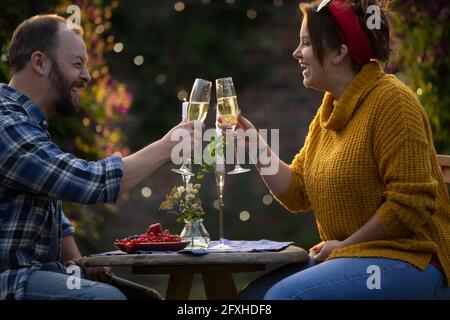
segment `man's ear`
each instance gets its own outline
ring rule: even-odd
[[[345,57],[346,57],[348,53],[348,49],[347,45],[343,44],[341,44],[340,48],[337,50],[333,58],[333,62],[334,64],[338,64],[342,61],[343,61]]]
[[[44,53],[40,51],[36,51],[34,52],[33,52],[30,59],[30,63],[33,70],[41,76],[45,76],[49,74],[51,69],[51,62],[48,56]]]

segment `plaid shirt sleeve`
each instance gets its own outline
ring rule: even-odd
[[[62,235],[63,237],[74,234],[75,233],[75,229],[68,218],[66,216],[62,210],[59,212],[61,212],[62,230]]]
[[[112,203],[117,200],[120,188],[121,178],[123,174],[123,164],[120,157],[111,157],[98,161],[87,161],[79,159],[68,153],[64,153],[56,144],[51,141],[46,131],[37,124],[24,117],[17,120],[4,122],[0,130],[0,183],[7,187],[25,192],[45,195],[73,202],[88,204],[108,202]]]

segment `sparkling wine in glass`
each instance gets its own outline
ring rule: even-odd
[[[212,84],[212,82],[203,79],[197,78],[195,81],[191,91],[187,112],[187,121],[193,121],[197,120],[202,122],[205,120],[208,110],[210,99]],[[186,185],[194,174],[191,171],[191,162],[190,158],[188,159],[184,160],[182,166],[177,169],[173,169],[171,170],[182,175]]]
[[[237,135],[235,130],[237,123],[237,117],[239,110],[235,88],[231,77],[216,79],[217,111],[218,109],[219,116],[223,123],[232,127],[233,132],[236,139],[237,140]],[[239,163],[239,160],[237,152],[237,141],[235,145],[234,143],[235,157],[235,168],[231,171],[227,172],[227,174],[238,174],[248,172],[251,170],[247,168],[242,168]]]

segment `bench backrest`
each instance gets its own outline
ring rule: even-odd
[[[444,180],[444,181],[446,184],[450,184],[450,156],[446,155],[437,155],[438,161],[440,165],[443,174]]]

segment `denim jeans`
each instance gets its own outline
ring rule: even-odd
[[[44,265],[42,269],[34,272],[28,281],[25,288],[25,299],[32,300],[118,300],[126,300],[125,295],[118,289],[110,285],[104,283],[91,281],[83,278],[84,274],[82,272],[81,276],[79,289],[75,288],[69,290],[68,280],[71,275],[66,272],[66,268],[59,262],[51,262]]]
[[[317,264],[311,256],[309,262],[302,264],[291,264],[272,271],[255,280],[239,293],[238,299],[297,300],[351,300],[390,299],[397,300],[410,299],[433,300],[450,299],[450,287],[447,287],[445,275],[438,269],[430,264],[423,271],[410,264],[399,260],[382,258],[337,258]]]

